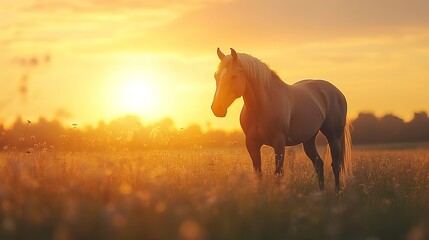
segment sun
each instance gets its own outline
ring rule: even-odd
[[[107,67],[103,74],[104,83],[103,89],[100,93],[100,110],[107,119],[111,119],[127,115],[136,115],[147,121],[154,121],[168,114],[170,109],[169,104],[169,96],[170,90],[166,87],[165,82],[168,76],[158,68],[156,64],[149,64],[151,62],[140,56],[130,55],[118,55],[116,64]]]
[[[156,77],[141,71],[119,71],[112,79],[108,87],[109,89],[106,93],[106,98],[110,104],[107,106],[108,108],[109,115],[118,116],[130,114],[137,115],[147,118],[156,118],[159,114],[162,103],[160,95],[160,89],[156,83]]]
[[[122,85],[119,90],[119,102],[121,107],[123,111],[130,113],[143,113],[146,111],[150,110],[152,106],[156,103],[155,89],[143,79],[136,77],[136,79],[131,78],[125,81]]]

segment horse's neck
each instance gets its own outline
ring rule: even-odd
[[[264,83],[262,87],[258,80],[252,79],[246,82],[246,86],[245,91],[243,95],[243,99],[247,110],[251,113],[257,115],[262,113],[265,111],[269,111],[269,106],[273,104],[273,100],[274,101],[278,100],[278,94],[288,90],[289,86],[277,77],[276,76],[272,76],[271,82],[267,84]]]

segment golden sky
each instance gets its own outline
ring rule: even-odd
[[[185,127],[193,123],[231,129],[239,127],[238,118],[242,103],[241,99],[233,104],[226,119],[216,119],[211,112],[210,106],[215,88],[213,75],[218,63],[216,48],[220,47],[226,52],[231,47],[259,58],[268,64],[289,84],[302,79],[326,79],[339,87],[349,100],[349,116],[354,119],[360,111],[371,111],[378,114],[393,113],[408,119],[414,111],[429,111],[429,2],[425,0],[330,1],[268,0],[223,0],[142,1],[134,0],[0,0],[0,123],[9,123],[19,115],[26,119],[36,119],[40,116],[60,119],[65,123],[94,124],[99,120],[109,120],[128,113],[141,115],[144,124],[167,116],[176,122],[177,127]]]

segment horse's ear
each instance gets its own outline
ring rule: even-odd
[[[231,55],[234,61],[238,61],[236,60],[238,59],[236,51],[232,48],[230,48],[231,52]]]
[[[223,59],[225,56],[226,55],[222,53],[219,47],[217,49],[217,54],[220,60],[224,60]]]

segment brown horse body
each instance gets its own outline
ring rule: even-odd
[[[255,171],[261,176],[261,155],[260,150],[262,145],[267,145],[273,147],[276,157],[276,167],[275,174],[279,176],[283,175],[283,167],[285,147],[299,144],[303,144],[306,155],[310,158],[318,175],[320,189],[324,189],[324,181],[323,162],[316,149],[315,138],[319,131],[324,135],[328,141],[332,157],[332,167],[335,178],[335,185],[337,192],[340,186],[339,177],[341,169],[345,173],[349,163],[349,156],[348,152],[350,148],[348,126],[346,122],[347,104],[344,95],[331,83],[321,80],[304,80],[291,85],[284,83],[275,72],[269,69],[267,65],[247,54],[238,54],[231,48],[231,55],[225,56],[218,48],[218,55],[221,60],[218,70],[215,74],[217,87],[212,106],[213,113],[219,117],[225,117],[228,108],[236,98],[243,96],[244,104],[240,117],[240,123],[246,137],[246,146],[253,163]]]

